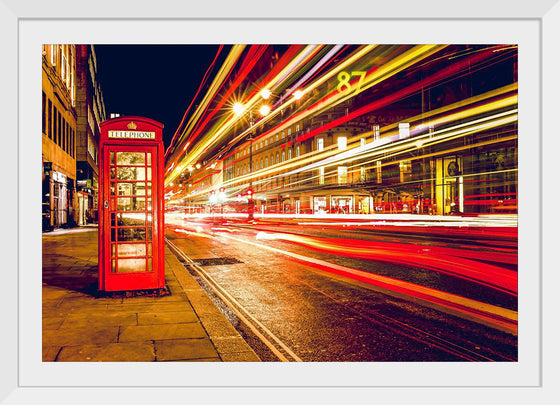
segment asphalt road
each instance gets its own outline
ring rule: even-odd
[[[509,263],[502,263],[502,268],[513,267],[509,255],[517,254],[512,246],[504,247],[504,241],[481,240],[477,243],[444,235],[440,238],[426,238],[422,235],[375,232],[364,229],[336,228],[313,226],[307,227],[278,223],[186,223],[169,227],[166,234],[170,242],[194,263],[184,269],[194,273],[204,285],[206,276],[255,322],[264,328],[295,355],[291,360],[316,361],[517,361],[517,340],[516,333],[433,303],[427,305],[422,299],[380,287],[329,269],[327,263],[387,277],[478,301],[515,312],[517,304],[516,295],[450,275],[413,265],[355,257],[332,249],[317,249],[312,246],[283,239],[257,240],[258,233],[294,234],[331,241],[356,239],[359,246],[371,242],[437,247],[458,250],[472,250],[477,252],[481,263],[485,262],[483,252],[499,252],[498,259]],[[234,325],[241,331],[263,360],[276,361],[278,357],[218,296],[210,287],[205,285]]]

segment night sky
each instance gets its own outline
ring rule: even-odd
[[[95,45],[98,68],[98,77],[106,108],[107,118],[113,113],[124,115],[135,115],[148,117],[164,124],[163,139],[166,149],[174,133],[199,86],[218,49],[219,45]],[[220,68],[221,64],[218,60],[214,69]],[[201,90],[199,98],[205,95],[205,90]],[[208,85],[213,80],[211,76]]]

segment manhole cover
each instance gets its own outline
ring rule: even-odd
[[[237,259],[233,257],[219,257],[217,258],[200,259],[196,259],[195,258],[194,263],[200,266],[211,266],[228,265],[230,264],[243,263]]]

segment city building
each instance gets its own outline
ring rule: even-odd
[[[76,220],[79,226],[91,222],[97,222],[97,213],[98,203],[97,199],[98,189],[98,150],[100,129],[99,124],[106,119],[106,114],[102,91],[97,78],[97,61],[94,45],[76,45],[76,64],[77,68],[76,95],[77,126],[76,130],[77,138],[76,152],[77,176],[77,211]]]
[[[437,215],[517,213],[517,47],[506,45],[414,45],[350,46],[330,65],[334,71],[307,83],[312,90],[301,92],[297,97],[292,84],[307,80],[317,68],[313,61],[293,73],[277,95],[269,91],[258,103],[251,97],[252,110],[239,109],[240,117],[228,138],[228,148],[214,152],[209,148],[199,171],[192,167],[168,189],[171,204],[184,205],[208,212],[213,208],[208,197],[218,189],[225,189],[228,209],[245,213],[253,203],[255,213],[321,214],[372,214],[376,213]],[[266,77],[268,66],[265,60],[253,76],[245,93],[254,95],[264,83],[257,78]],[[222,179],[206,176],[208,167],[223,161]],[[269,109],[259,114],[259,106],[265,103],[278,106],[268,118]],[[339,63],[349,64],[350,59],[356,68],[344,70],[337,68]],[[189,153],[178,144],[174,154]],[[414,63],[410,59],[422,54]]]
[[[76,130],[77,122],[76,99],[76,47],[72,45],[43,44],[42,55],[42,164],[43,168],[42,179],[42,203],[43,229],[48,230],[53,228],[70,226],[75,224],[75,210],[77,205],[76,192]]]

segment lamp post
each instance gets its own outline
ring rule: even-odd
[[[250,112],[250,126],[251,130],[248,137],[249,145],[249,173],[250,175],[249,180],[248,203],[248,220],[254,220],[254,202],[252,188],[252,175],[253,171],[252,166],[252,156],[253,134],[253,125],[254,125],[252,112]]]
[[[253,112],[249,110],[249,115],[250,131],[247,139],[249,142],[249,189],[248,194],[248,220],[254,220],[254,207],[255,203],[254,198],[254,194],[252,188],[253,158],[253,139],[254,125]],[[233,111],[235,115],[240,116],[244,114],[247,111],[244,105],[237,101],[233,106]],[[260,106],[259,111],[260,115],[264,117],[270,113],[271,109],[270,105],[265,103]],[[268,89],[262,89],[259,95],[265,100],[269,99],[272,95],[272,92]],[[303,93],[299,92],[295,99],[299,99]]]

